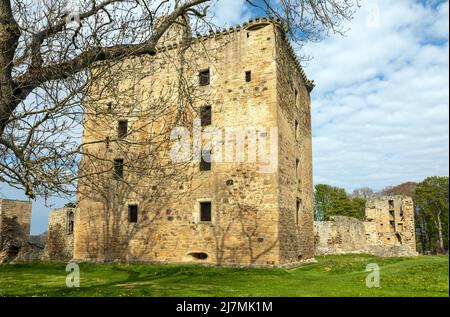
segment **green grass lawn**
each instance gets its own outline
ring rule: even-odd
[[[317,257],[318,263],[310,264],[292,270],[278,269],[245,269],[215,268],[199,266],[160,265],[80,264],[80,288],[70,289],[65,286],[66,275],[65,264],[38,263],[22,265],[0,265],[0,296],[170,296],[194,297],[205,296],[238,297],[242,296],[257,297],[356,296],[406,296],[410,297],[429,296],[448,296],[449,284],[449,257],[382,258],[365,255],[347,255],[341,256]],[[367,288],[365,282],[367,274],[365,269],[368,263],[377,263],[381,270],[381,288]]]

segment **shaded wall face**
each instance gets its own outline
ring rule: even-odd
[[[80,212],[77,216],[75,258],[80,258],[113,260],[117,259],[135,261],[165,261],[178,262],[193,261],[227,264],[247,264],[253,261],[257,264],[265,264],[277,261],[276,237],[276,209],[272,208],[273,202],[270,178],[264,185],[264,180],[252,182],[252,189],[244,192],[249,205],[241,205],[243,192],[238,188],[247,186],[249,179],[255,177],[254,172],[248,169],[215,175],[211,182],[207,181],[193,193],[187,193],[176,200],[171,199],[164,203],[130,200],[139,205],[138,223],[129,223],[126,207],[111,208],[103,203],[84,200],[80,202]],[[207,200],[212,202],[212,223],[201,222],[199,218],[200,203]],[[250,202],[259,202],[259,207],[256,213]],[[195,259],[202,253],[207,255],[207,259]],[[224,186],[228,180],[233,180],[234,185]]]
[[[27,246],[30,233],[31,209],[31,203],[21,201],[2,199],[0,202],[0,262],[8,262],[16,259]]]
[[[9,220],[9,223],[13,222],[17,224],[20,228],[20,230],[17,230],[15,238],[19,239],[23,241],[27,241],[30,234],[31,212],[32,205],[28,202],[18,201],[14,200],[0,199],[0,215],[2,219],[0,221],[0,239],[2,235],[2,231],[6,230],[5,225],[6,227],[7,222],[5,218]]]
[[[76,210],[71,208],[65,208],[52,211],[49,215],[49,221],[47,239],[44,252],[44,258],[48,260],[63,261],[67,261],[73,259],[74,239],[74,228],[71,223],[75,218]]]
[[[301,75],[283,38],[281,32],[277,32],[277,88],[278,110],[279,144],[279,178],[280,230],[280,246],[281,262],[288,263],[313,258],[314,254],[314,243],[313,224],[314,226],[312,199],[313,192],[312,177],[312,156],[310,96]]]
[[[94,184],[81,185],[75,233],[75,259],[154,261],[169,261],[176,262],[191,261],[230,264],[256,264],[265,265],[280,264],[279,226],[278,167],[268,173],[261,173],[261,162],[253,163],[246,155],[243,162],[237,161],[235,156],[229,163],[212,162],[212,171],[199,172],[198,163],[193,163],[177,176],[185,176],[184,183],[181,177],[176,180],[159,180],[158,185],[154,185],[156,177],[141,177],[132,188],[107,176],[99,184],[98,195],[87,195],[96,191],[89,188]],[[197,80],[198,71],[210,68],[210,85],[198,89],[206,97],[196,103],[199,107],[206,104],[212,106],[212,125],[221,128],[262,129],[257,138],[271,138],[270,129],[278,126],[276,84],[275,39],[273,26],[269,26],[257,30],[236,32],[217,40],[211,39],[194,48],[201,53],[187,53],[186,60],[195,57],[195,68],[190,74],[193,81]],[[143,82],[137,89],[137,94],[144,95],[151,91],[162,91],[160,85],[177,82],[178,69],[174,65],[156,57],[156,61],[149,58],[138,59],[139,69],[148,69],[157,63],[165,66]],[[113,135],[115,131],[88,117],[84,136],[86,142],[104,139],[107,134]],[[201,223],[199,215],[201,202],[211,202],[212,218],[210,223]],[[118,152],[112,144],[107,150],[104,145],[90,146],[89,151],[98,155],[116,156]],[[128,205],[138,205],[138,223],[130,223]],[[99,163],[84,159],[85,168],[97,169]],[[144,126],[145,118],[138,118],[130,124]],[[251,70],[251,82],[246,82],[246,74]],[[206,143],[211,136],[207,134],[203,138]],[[137,137],[145,137],[142,129]],[[305,198],[305,206],[311,201]],[[178,60],[176,55],[169,60]],[[136,77],[136,67],[132,73]],[[129,150],[139,152],[139,148]],[[312,222],[310,235],[312,240]]]

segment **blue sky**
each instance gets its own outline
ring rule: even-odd
[[[449,24],[448,1],[382,0],[365,0],[354,20],[347,23],[350,30],[345,37],[331,36],[318,43],[308,43],[300,53],[313,58],[303,65],[308,76],[316,81],[317,86],[312,95],[314,183],[325,183],[343,187],[349,191],[359,187],[369,186],[377,190],[407,181],[420,181],[428,176],[449,176]],[[223,26],[241,23],[255,14],[245,6],[245,0],[220,0],[214,8],[216,23]],[[36,234],[46,230],[48,209],[41,199],[33,204],[32,233]],[[10,189],[0,183],[0,197],[25,198],[20,191]],[[46,203],[52,207],[61,207],[66,201],[59,199],[52,199]]]

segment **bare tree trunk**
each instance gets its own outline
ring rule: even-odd
[[[426,224],[426,220],[425,220],[423,215],[421,215],[419,219],[420,239],[421,242],[422,254],[425,254],[429,249],[429,234],[425,224]]]
[[[442,224],[440,215],[441,213],[440,211],[437,215],[437,224],[438,230],[439,248],[440,248],[439,252],[444,252],[444,248],[443,231]]]
[[[11,105],[14,99],[14,82],[12,78],[13,60],[16,48],[17,48],[20,35],[19,27],[13,16],[10,0],[0,0],[0,137],[3,133],[3,130],[11,112]]]

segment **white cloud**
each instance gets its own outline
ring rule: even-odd
[[[321,42],[306,45],[301,53],[314,57],[306,66],[306,71],[310,77],[316,80],[317,87],[312,96],[314,147],[314,169],[315,183],[330,183],[351,189],[368,185],[377,189],[409,180],[420,180],[431,175],[448,175],[449,151],[449,114],[448,1],[436,6],[426,5],[410,0],[389,1],[385,0],[373,0],[364,4],[358,14],[349,24],[350,30],[345,37],[333,36]]]
[[[212,12],[214,12],[214,16],[213,21],[217,26],[222,27],[228,27],[236,25],[241,23],[249,18],[249,13],[246,9],[246,0],[216,0],[212,8]]]

